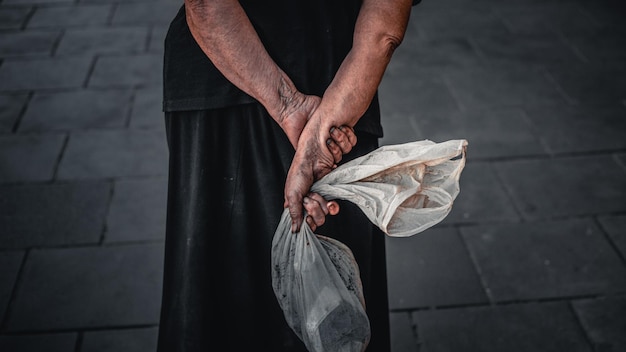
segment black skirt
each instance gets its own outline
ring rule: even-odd
[[[305,347],[287,325],[272,289],[270,259],[271,241],[283,210],[284,182],[294,151],[284,133],[258,103],[212,110],[167,112],[165,118],[169,150],[169,181],[163,293],[158,345],[158,352],[196,352],[217,351],[219,346],[226,346],[226,351],[306,351]],[[372,335],[368,351],[390,351],[390,346],[384,234],[368,220],[355,205],[340,201],[340,214],[327,217],[326,224],[315,232],[340,240],[352,249],[360,269]],[[358,144],[351,154],[344,157],[344,161],[371,151],[378,146],[378,140],[374,135],[357,134]]]

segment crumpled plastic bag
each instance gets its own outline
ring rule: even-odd
[[[288,324],[311,352],[361,352],[366,348],[370,338],[369,321],[365,312],[365,306],[358,266],[350,249],[339,241],[315,234],[304,221],[298,234],[291,234],[291,219],[286,208],[273,238],[271,258],[272,264],[272,283],[274,291]],[[424,140],[402,144],[384,146],[340,166],[313,184],[311,191],[319,193],[328,200],[337,199],[347,200],[357,205],[371,221],[389,236],[409,236],[419,233],[443,220],[450,211],[453,203],[459,192],[459,177],[464,168],[467,140],[452,140],[440,143]]]

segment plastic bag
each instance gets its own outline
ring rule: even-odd
[[[365,311],[365,304],[358,266],[350,249],[339,241],[313,233],[309,226],[304,222],[299,233],[291,234],[291,221],[287,208],[283,213],[273,240],[272,251],[272,276],[273,288],[288,324],[305,345],[309,351],[324,352],[336,351],[347,352],[360,352],[364,350],[370,338],[370,330],[369,321]]]
[[[357,205],[375,225],[390,236],[409,236],[419,233],[441,221],[447,216],[459,191],[459,178],[465,164],[467,140],[453,140],[441,143],[426,140],[402,144],[384,146],[340,166],[312,185],[311,190],[320,194],[328,200],[341,198]],[[370,337],[369,321],[366,314],[358,266],[349,248],[338,241],[314,234],[304,221],[298,234],[291,234],[291,221],[286,208],[275,232],[272,245],[272,282],[275,294],[289,325],[302,340],[310,352],[361,352],[366,348]]]

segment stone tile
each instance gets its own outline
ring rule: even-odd
[[[614,216],[599,217],[599,221],[602,227],[608,234],[615,245],[621,253],[622,257],[626,259],[626,215],[618,215]]]
[[[379,96],[381,112],[383,118],[389,114],[403,114],[407,115],[416,114],[424,114],[429,112],[444,111],[449,111],[457,108],[457,104],[442,79],[437,75],[409,73],[403,70],[397,71],[390,70],[386,72],[380,85]]]
[[[162,55],[150,54],[127,56],[105,57],[99,58],[96,64],[95,69],[89,80],[89,86],[96,87],[129,86],[136,85],[159,85],[162,81],[162,72],[163,60]]]
[[[558,92],[553,83],[546,78],[541,72],[529,65],[494,65],[487,67],[478,67],[470,69],[464,69],[450,70],[444,74],[449,83],[453,94],[465,109],[495,107],[500,107],[545,104],[564,102],[564,97]]]
[[[11,132],[19,116],[22,109],[28,98],[27,94],[14,94],[12,95],[0,95],[0,133],[7,133]]]
[[[536,351],[549,352],[592,352],[572,312],[566,303],[531,303],[533,304],[480,307],[415,312],[421,352],[477,351],[486,352],[532,352]]]
[[[42,131],[65,130],[99,128],[124,127],[126,122],[130,106],[131,96],[131,90],[82,90],[78,91],[49,93],[36,93],[30,102],[20,125],[19,131]]]
[[[598,23],[586,13],[576,3],[558,2],[539,2],[530,4],[526,3],[513,2],[513,4],[504,4],[497,12],[509,29],[515,33],[540,34],[569,33],[587,33],[594,30],[598,27]]]
[[[567,157],[552,159],[510,161],[497,163],[495,167],[503,179],[505,184],[512,194],[513,199],[526,219],[536,219],[568,216],[598,214],[626,210],[626,185],[624,172],[610,156],[587,156],[583,157]]]
[[[74,0],[3,0],[3,5],[15,5],[36,4],[48,4],[67,3],[74,2]]]
[[[409,313],[400,312],[394,313],[393,311],[390,315],[391,350],[391,352],[398,352],[415,351],[417,347],[417,343],[413,331]]]
[[[428,35],[455,33],[470,33],[474,34],[498,32],[506,32],[507,29],[502,20],[495,15],[492,11],[488,10],[481,6],[460,8],[453,6],[437,10],[428,7],[431,5],[422,2],[417,10],[412,12],[412,16],[419,29]],[[443,3],[438,5],[445,6]]]
[[[113,198],[108,217],[105,242],[116,242],[150,240],[164,240],[165,230],[167,191],[167,178],[156,178],[155,179],[125,180],[116,182]]]
[[[423,135],[415,128],[413,120],[417,118],[414,114],[386,113],[381,121],[383,127],[384,135],[379,142],[380,145],[388,145],[405,143],[423,139]]]
[[[32,8],[29,7],[2,7],[0,10],[0,29],[20,29],[27,17]]]
[[[18,294],[13,306],[13,313],[7,323],[7,328],[10,332],[29,330],[90,328],[113,326],[157,324],[159,316],[162,282],[163,245],[151,245],[67,248],[33,250],[30,254],[24,269],[22,282],[18,290]]]
[[[442,224],[487,222],[518,221],[519,217],[510,199],[501,185],[492,168],[491,164],[482,162],[468,162],[463,171],[460,178],[460,192],[455,201],[451,211],[447,217],[442,221]],[[472,153],[470,140],[468,148],[468,156],[471,157]]]
[[[555,35],[551,34],[514,34],[499,32],[495,32],[488,35],[483,35],[474,37],[474,42],[477,46],[480,52],[491,62],[498,62],[513,63],[522,65],[529,64],[556,64],[564,62],[582,62],[581,58],[567,45]]]
[[[56,52],[57,55],[94,54],[125,53],[139,53],[145,51],[146,45],[148,38],[148,27],[107,27],[105,28],[85,28],[69,30],[65,33]]]
[[[536,127],[536,133],[548,147],[551,152],[557,153],[580,152],[597,151],[626,148],[626,108],[618,106],[613,107],[603,106],[576,106],[559,105],[543,107],[526,108],[527,115]]]
[[[611,297],[609,298],[583,300],[575,301],[573,305],[587,334],[590,338],[594,346],[594,351],[626,351],[626,345],[626,315],[623,314],[626,312],[626,298],[622,297]]]
[[[74,133],[70,138],[68,146],[59,168],[59,179],[76,179],[133,176],[155,176],[167,174],[167,159],[168,153],[165,135],[160,131],[135,131],[122,130],[118,131],[106,131]]]
[[[162,86],[157,86],[138,89],[136,92],[131,115],[130,126],[134,128],[144,128],[163,129],[165,128],[164,117],[164,113],[162,109],[163,103],[163,91]]]
[[[108,18],[112,8],[110,4],[84,5],[74,5],[47,7],[38,7],[33,16],[28,23],[27,28],[56,27],[89,26],[106,24]]]
[[[2,269],[0,272],[0,320],[4,321],[5,313],[9,303],[24,255],[24,252],[12,251],[8,252],[4,251],[0,253],[0,266]],[[0,341],[0,346],[2,345]]]
[[[0,182],[48,181],[52,179],[57,160],[63,146],[66,136],[59,134],[53,134],[49,135],[6,135],[0,136]]]
[[[405,55],[406,59],[413,63],[416,71],[422,71],[425,67],[440,67],[444,68],[467,67],[472,67],[482,62],[482,60],[478,55],[474,46],[466,37],[461,34],[438,35],[434,35],[424,36],[420,37],[409,43],[405,43],[400,47],[411,55]],[[398,61],[398,55],[394,53],[393,61]]]
[[[46,184],[11,186],[0,187],[0,219],[2,223],[2,237],[0,237],[0,248],[22,248],[34,246],[70,245],[92,243],[98,243],[103,230],[110,192],[110,184],[103,182],[83,182],[85,183]]]
[[[624,34],[614,31],[614,29],[605,27],[597,30],[577,35],[568,35],[567,39],[589,62],[600,64],[607,61],[622,62],[626,59],[626,52]]]
[[[131,352],[157,351],[157,346],[158,328],[153,328],[136,329],[118,330],[109,330],[86,332],[82,343],[81,352],[116,352],[120,351]]]
[[[465,139],[469,140],[468,153],[473,158],[491,158],[546,154],[541,142],[536,136],[536,131],[525,116],[522,111],[516,108],[497,108],[493,109],[427,114],[423,114],[414,121],[424,137],[436,141],[443,141],[453,139]]]
[[[7,57],[33,55],[45,56],[51,54],[53,46],[59,35],[59,32],[40,31],[15,32],[0,33],[0,57]]]
[[[159,25],[157,26],[153,26],[150,37],[149,46],[149,52],[164,53],[164,42],[167,34],[168,26]]]
[[[165,1],[161,0],[156,2],[147,2],[121,3],[117,6],[113,20],[113,24],[137,24],[141,23],[160,24],[168,24],[175,16],[181,7],[182,2]]]
[[[5,60],[0,68],[0,90],[29,90],[62,88],[71,88],[80,87],[85,81],[91,62],[91,58],[83,57],[73,57],[69,58],[39,59],[13,61]]]
[[[478,266],[483,280],[496,301],[522,300],[607,293],[626,289],[626,269],[613,249],[593,222],[585,219],[571,219],[569,220],[469,227],[462,228],[462,234]]]
[[[45,351],[50,352],[71,352],[75,351],[75,347],[78,337],[78,333],[60,333],[56,334],[21,335],[9,336],[0,336],[0,350],[4,351],[25,352],[32,352],[41,351],[43,346],[45,346]]]
[[[389,300],[391,309],[409,309],[426,307],[480,303],[487,302],[487,298],[484,293],[473,265],[466,249],[456,230],[452,228],[432,229],[416,235],[403,238],[387,238],[387,264],[389,288]]]
[[[560,88],[569,98],[573,102],[584,104],[606,104],[615,105],[621,103],[626,97],[626,81],[622,78],[626,76],[626,67],[615,66],[609,64],[600,66],[587,65],[583,66],[568,66],[564,65],[548,68],[549,75]]]

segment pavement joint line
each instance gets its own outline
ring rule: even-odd
[[[71,249],[100,248],[107,248],[128,247],[148,245],[160,245],[164,243],[164,239],[147,239],[143,240],[123,241],[109,242],[105,242],[101,244],[97,242],[89,242],[70,244],[42,245],[19,248],[8,248],[0,249],[0,252],[5,252],[24,250],[48,250]]]
[[[2,332],[2,336],[26,336],[40,334],[49,334],[72,333],[84,333],[116,330],[114,331],[144,329],[154,328],[158,328],[159,324],[132,324],[130,325],[107,325],[91,327],[64,328],[56,329],[35,329],[31,330],[25,329],[25,330]]]
[[[55,39],[52,46],[51,51],[51,55],[52,57],[56,57],[57,51],[61,41],[65,35],[66,31],[65,29],[62,29],[58,32],[60,32]]]
[[[578,101],[568,95],[566,92],[556,80],[546,67],[541,67],[540,70],[542,74],[548,81],[552,83],[553,87],[555,88],[565,101],[567,103],[570,105],[575,106],[580,105]]]
[[[77,335],[76,341],[75,344],[74,352],[80,352],[82,347],[84,337],[84,333],[81,331],[79,331]]]
[[[595,223],[601,231],[604,237],[604,238],[609,244],[613,250],[617,255],[620,259],[623,265],[626,267],[626,259],[625,254],[621,252],[619,248],[606,229],[599,220],[597,216],[594,216],[593,219]]]
[[[109,182],[109,192],[106,206],[103,218],[103,221],[100,235],[98,245],[101,246],[104,244],[106,238],[106,234],[108,230],[108,219],[112,204],[113,199],[115,194],[115,182]]]
[[[626,291],[624,292],[618,292],[610,294],[603,293],[593,294],[585,294],[569,296],[550,297],[529,299],[522,299],[510,300],[496,301],[492,303],[464,303],[445,305],[425,306],[421,306],[406,308],[394,309],[390,309],[391,313],[413,312],[428,311],[447,310],[473,308],[494,308],[517,305],[536,304],[561,303],[579,300],[592,300],[610,297],[626,298]]]
[[[462,112],[467,112],[469,108],[465,106],[459,98],[458,95],[453,86],[445,74],[437,74],[437,75],[442,81],[444,86],[450,94],[450,95],[456,104],[456,107]]]
[[[596,351],[595,345],[593,342],[593,340],[589,334],[583,323],[581,318],[578,313],[574,307],[572,302],[570,300],[568,303],[568,309],[570,310],[574,317],[574,319],[581,332],[591,351]]]
[[[143,53],[149,53],[151,48],[150,49],[150,44],[152,40],[153,34],[154,36],[153,32],[156,26],[153,24],[149,24],[148,27],[147,35],[145,40]]]
[[[28,24],[34,15],[36,11],[37,7],[37,5],[30,7],[30,10],[25,17],[22,22],[19,28],[23,31],[26,30]]]
[[[619,166],[621,167],[624,172],[626,172],[626,164],[619,158],[618,153],[614,153],[613,152],[612,157]],[[623,152],[618,152],[621,153],[626,152],[626,151],[621,151]]]
[[[479,162],[504,162],[527,161],[535,161],[556,159],[579,158],[583,157],[604,156],[614,155],[616,153],[626,153],[626,149],[622,148],[617,148],[613,149],[596,150],[584,151],[557,152],[552,155],[548,154],[533,154],[509,156],[493,157],[475,157],[467,160],[468,163],[472,161]]]
[[[2,321],[0,321],[0,333],[4,334],[6,331],[8,323],[13,311],[13,303],[17,297],[17,293],[21,284],[23,280],[23,274],[26,263],[27,260],[31,251],[30,249],[26,249],[23,255],[21,263],[16,275],[16,278],[12,288],[11,292]]]
[[[494,164],[490,162],[488,164],[498,183],[504,191],[508,200],[508,203],[511,204],[521,222],[525,222],[527,220],[524,213],[523,209],[521,209],[519,204],[515,201],[516,199],[514,191],[508,184],[502,175],[497,171],[499,170],[492,165]]]
[[[116,14],[119,4],[120,3],[114,2],[116,3],[112,3],[111,6],[110,11],[105,22],[105,23],[107,26],[112,27],[113,25],[113,20]]]
[[[13,125],[11,131],[13,134],[17,134],[19,127],[28,108],[28,106],[34,95],[34,91],[30,91],[27,96],[25,102],[24,102]]]
[[[90,87],[89,86],[89,82],[92,75],[95,70],[95,67],[99,58],[99,55],[94,55],[92,59],[89,67],[84,81],[81,87],[85,89]]]
[[[421,349],[421,343],[420,339],[418,326],[417,321],[413,318],[413,314],[410,313],[412,312],[407,312],[404,314],[407,314],[411,330],[416,347],[416,351],[419,352]]]
[[[131,120],[133,111],[134,111],[136,99],[138,88],[134,87],[131,92],[128,103],[129,108],[127,110],[124,122],[124,126],[126,129],[130,129]]]
[[[489,303],[494,304],[495,300],[492,293],[490,288],[482,272],[482,270],[477,259],[473,253],[470,249],[467,243],[461,233],[459,226],[455,226],[455,231],[456,235],[460,240],[466,253],[470,259],[474,268],[474,271],[478,277],[482,288],[486,296]]]
[[[64,140],[59,153],[55,162],[55,163],[51,180],[53,182],[57,179],[58,175],[59,168],[66,150],[69,143],[70,135],[70,133],[66,133],[65,136]]]

